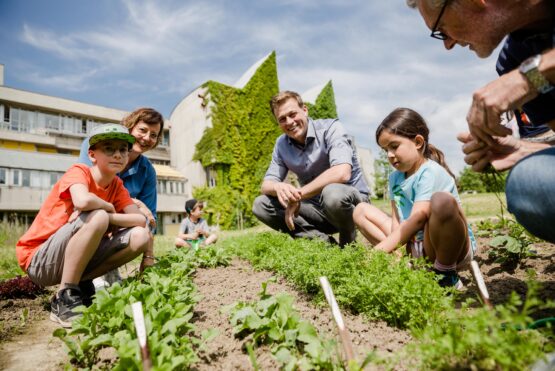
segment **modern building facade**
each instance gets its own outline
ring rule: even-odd
[[[95,126],[107,123],[117,123],[129,112],[17,89],[4,85],[4,66],[0,64],[0,220],[27,223],[31,222],[52,187],[59,178],[77,159],[82,141]],[[171,154],[169,144],[169,128],[165,128],[161,145],[146,154],[154,165],[158,179],[158,212],[159,232],[164,233],[168,228],[173,232],[182,212],[185,200],[189,197],[186,177],[171,166]]]

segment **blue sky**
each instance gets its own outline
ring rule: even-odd
[[[334,86],[339,115],[347,130],[355,136],[358,144],[377,152],[374,136],[376,126],[394,107],[403,106],[415,109],[426,118],[431,129],[430,141],[444,151],[450,166],[457,172],[464,166],[456,133],[466,129],[465,119],[473,91],[495,78],[495,51],[489,59],[479,59],[467,49],[457,48],[447,53],[439,40],[432,39],[417,11],[406,6],[404,0],[389,1],[337,0],[250,0],[225,1],[119,0],[76,1],[72,0],[0,0],[0,63],[5,64],[5,85],[12,87],[130,111],[138,106],[152,106],[168,117],[176,105],[194,89],[207,80],[214,80],[233,85],[250,66],[273,50],[277,53],[280,88],[302,92],[331,79]]]

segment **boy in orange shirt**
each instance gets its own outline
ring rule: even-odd
[[[142,268],[153,264],[153,253],[149,241],[149,230],[144,216],[131,199],[121,180],[115,175],[127,166],[128,153],[135,140],[121,124],[104,124],[94,128],[89,137],[89,156],[93,164],[90,168],[82,164],[76,164],[69,168],[52,189],[30,228],[17,243],[16,252],[19,264],[34,282],[42,286],[60,285],[58,292],[52,299],[50,318],[65,327],[70,327],[73,320],[80,315],[72,310],[89,299],[83,289],[91,290],[91,280],[132,260],[143,252]]]

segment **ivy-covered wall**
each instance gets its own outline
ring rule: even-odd
[[[338,118],[334,94],[333,86],[331,81],[329,81],[322,90],[316,100],[314,104],[309,103],[305,102],[309,112],[309,116],[314,119],[333,118]]]
[[[281,131],[274,118],[269,105],[270,98],[279,92],[275,51],[260,66],[242,90],[213,81],[209,81],[203,85],[208,91],[206,98],[210,107],[212,127],[205,129],[204,135],[196,146],[193,160],[200,161],[205,168],[211,167],[217,171],[216,186],[211,188],[205,187],[194,189],[195,198],[208,201],[207,208],[212,224],[218,223],[222,229],[230,229],[248,227],[258,223],[251,211],[253,201],[260,193],[260,186],[270,161],[274,144]],[[332,84],[330,80],[314,104],[309,106],[309,113],[313,118],[337,117]]]

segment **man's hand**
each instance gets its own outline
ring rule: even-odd
[[[296,202],[300,202],[302,197],[301,191],[290,184],[282,182],[276,182],[274,185],[274,189],[277,197],[281,205],[286,209],[291,202],[291,201]]]
[[[289,203],[286,208],[285,213],[285,222],[288,228],[292,231],[295,229],[294,220],[294,218],[299,215],[298,214],[300,209],[301,202],[299,201],[289,201]]]
[[[493,137],[504,137],[511,134],[511,130],[501,125],[501,115],[506,112],[516,108],[535,97],[538,94],[531,87],[526,79],[517,69],[500,77],[478,90],[473,95],[473,101],[467,116],[467,120],[470,132],[477,141],[493,146],[497,144]]]
[[[498,172],[512,168],[517,161],[527,154],[520,150],[523,142],[512,136],[496,137],[492,137],[493,145],[488,145],[475,139],[469,132],[458,133],[457,139],[463,143],[462,149],[465,156],[463,161],[472,166],[472,170],[479,172],[483,171],[490,163]]]

